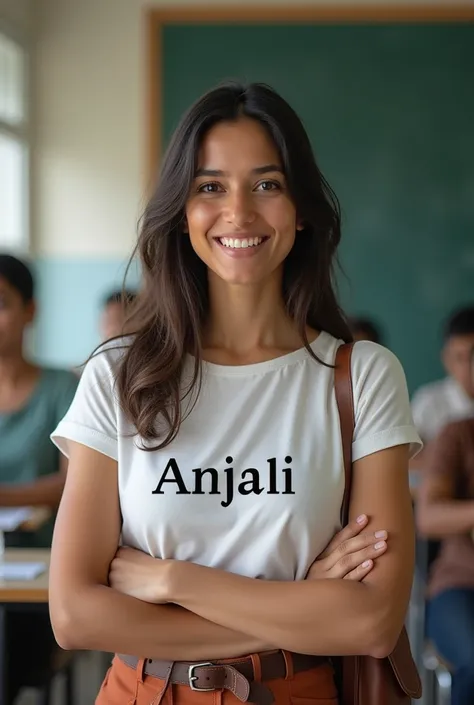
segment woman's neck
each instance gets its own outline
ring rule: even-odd
[[[298,349],[302,344],[301,336],[294,322],[287,313],[281,292],[281,284],[277,282],[273,284],[268,283],[264,286],[238,285],[229,285],[221,281],[215,282],[211,276],[209,284],[210,310],[207,324],[203,332],[203,350],[218,350],[225,354],[244,359],[255,356],[265,355],[265,351],[281,354]]]

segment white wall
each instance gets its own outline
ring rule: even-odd
[[[144,9],[152,3],[141,0],[36,0],[38,44],[36,58],[36,113],[35,194],[33,236],[36,251],[42,256],[110,258],[123,256],[129,251],[135,236],[137,218],[140,212],[146,164],[144,131],[145,77]],[[170,0],[167,4],[203,4],[203,0]],[[418,3],[449,5],[452,0],[415,0]],[[6,4],[19,8],[27,2],[0,0],[0,8]],[[299,0],[311,4],[337,4],[336,0]],[[370,0],[375,4],[394,4],[394,0]],[[344,0],[343,4],[360,4],[360,0]],[[259,0],[259,3],[275,4],[275,0]],[[401,0],[401,4],[413,4],[411,0]],[[255,0],[244,0],[251,5]],[[288,0],[277,0],[279,5]]]
[[[36,60],[36,130],[35,175],[36,191],[33,232],[36,251],[42,255],[112,257],[126,253],[134,237],[142,183],[143,61],[142,17],[138,3],[127,0],[43,0],[38,18],[38,38]]]

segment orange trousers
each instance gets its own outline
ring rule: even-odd
[[[96,705],[242,705],[241,701],[229,690],[219,690],[204,692],[194,691],[187,685],[167,683],[164,680],[143,674],[143,661],[139,662],[137,669],[127,665],[116,656],[104,680],[96,700]],[[266,684],[272,692],[274,699],[273,705],[337,705],[338,702],[333,670],[329,663],[295,674],[291,673],[291,654],[285,653],[290,660],[287,677],[267,681]],[[237,659],[225,659],[213,663],[230,663]],[[253,662],[260,657],[256,654],[251,657]]]

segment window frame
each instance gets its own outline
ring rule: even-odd
[[[31,248],[31,195],[32,187],[31,164],[32,143],[31,136],[31,89],[31,54],[29,42],[25,34],[11,26],[4,18],[0,16],[0,34],[17,45],[23,55],[24,65],[22,99],[24,118],[19,125],[12,124],[0,118],[0,132],[3,136],[16,140],[21,146],[24,157],[22,168],[21,198],[23,214],[21,220],[22,226],[18,242],[8,246],[8,250],[15,254],[28,254]]]

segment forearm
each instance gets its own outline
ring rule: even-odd
[[[63,648],[94,650],[140,655],[145,655],[149,658],[176,660],[203,660],[234,657],[275,648],[267,639],[249,635],[218,625],[175,605],[153,605],[121,594],[110,588],[100,585],[80,589],[66,600],[51,600],[51,617],[56,639]]]
[[[296,652],[321,655],[362,654],[376,655],[383,638],[381,630],[388,607],[379,609],[371,587],[357,582],[338,580],[321,580],[286,582],[256,580],[188,563],[176,563],[174,576],[170,579],[171,600],[204,618],[231,629],[239,628],[258,638],[267,639],[281,648]]]
[[[45,476],[33,482],[15,485],[0,484],[0,506],[44,506],[55,508],[59,505],[65,482],[65,476],[62,472],[58,472]]]
[[[450,536],[468,533],[474,529],[474,501],[466,500],[446,500],[442,501],[431,502],[425,506],[420,506],[417,515],[417,522],[419,530],[425,537],[440,539]]]

